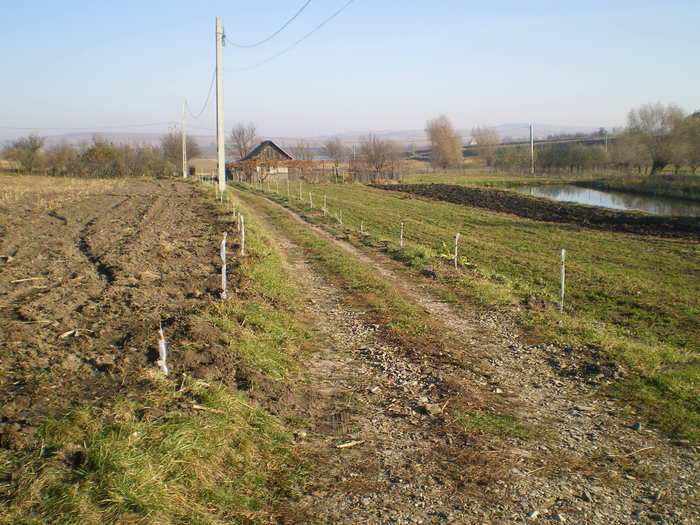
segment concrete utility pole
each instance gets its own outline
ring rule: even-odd
[[[216,92],[217,114],[217,148],[218,176],[219,190],[223,192],[226,188],[225,169],[225,143],[224,120],[223,95],[223,46],[225,37],[223,27],[223,22],[221,18],[217,16],[216,21]]]
[[[182,171],[183,179],[187,179],[187,160],[186,139],[185,122],[186,102],[183,103],[182,114],[181,130],[182,140]]]
[[[531,174],[534,175],[535,171],[534,147],[534,138],[533,125],[531,122],[529,126],[530,130],[530,142],[531,164]]]

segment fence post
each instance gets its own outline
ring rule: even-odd
[[[299,200],[303,202],[302,184],[301,180],[300,179],[299,186]]]
[[[323,215],[326,216],[327,214],[327,197],[324,193],[323,213]]]
[[[164,336],[164,332],[161,324],[158,331],[159,335],[158,345],[159,351],[159,359],[157,363],[160,367],[162,371],[167,376],[169,372],[167,365],[167,360],[168,354],[167,347],[167,343]]]
[[[360,227],[360,232],[363,233],[364,233],[364,220],[361,220]]]
[[[223,232],[223,239],[221,243],[220,252],[220,256],[222,261],[221,274],[221,285],[222,289],[221,296],[222,299],[227,299],[228,295],[227,294],[227,232]]]
[[[566,270],[565,264],[566,260],[566,249],[561,249],[561,262],[560,279],[561,283],[560,294],[560,300],[559,311],[563,313],[564,307],[565,288]]]
[[[400,227],[400,248],[403,249],[404,247],[404,224],[405,223],[401,222]]]
[[[310,208],[314,209],[313,208],[313,203],[312,194],[313,193],[309,192],[309,196]]]
[[[461,234],[458,232],[455,237],[454,244],[454,266],[456,270],[458,266],[458,245]]]
[[[288,178],[286,182],[287,184],[287,200],[290,200],[290,183]]]
[[[246,238],[245,220],[243,215],[239,213],[240,223],[240,236],[241,236],[240,255],[241,257],[245,256]]]

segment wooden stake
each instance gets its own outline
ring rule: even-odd
[[[246,238],[245,220],[243,215],[239,215],[240,219],[241,237],[240,255],[241,257],[245,256]]]
[[[400,248],[403,249],[404,247],[404,224],[402,221],[400,227]]]
[[[560,300],[559,311],[563,313],[564,307],[565,288],[566,270],[565,264],[566,260],[566,249],[561,249],[561,270],[560,279],[561,283],[560,296]]]
[[[222,261],[221,274],[221,285],[222,289],[221,296],[222,299],[227,299],[227,232],[223,232],[223,239],[220,248],[220,256]]]
[[[461,234],[458,232],[455,237],[454,244],[454,266],[456,270],[458,266],[458,245]]]

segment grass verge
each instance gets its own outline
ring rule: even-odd
[[[270,197],[306,216],[308,220],[356,244],[382,250],[407,265],[426,272],[447,289],[450,300],[476,302],[488,307],[504,308],[511,312],[536,340],[546,339],[574,347],[583,345],[601,352],[623,366],[624,378],[613,387],[618,396],[646,409],[652,421],[670,434],[698,439],[700,428],[700,284],[700,244],[691,241],[663,239],[583,229],[575,225],[544,223],[448,203],[427,200],[353,184],[349,185],[306,185],[303,194],[313,193],[315,203],[322,203],[325,194],[329,207],[327,216],[304,201],[270,193]],[[567,293],[565,313],[557,312],[559,285],[559,249],[567,248]],[[455,232],[461,232],[459,270],[450,268]],[[398,246],[401,221],[405,227],[404,248]]]
[[[4,524],[47,524],[76,525],[88,523],[168,523],[197,524],[258,523],[267,521],[272,503],[292,496],[300,474],[291,467],[295,462],[289,436],[280,422],[261,409],[251,406],[243,395],[225,388],[189,379],[180,384],[153,371],[143,375],[151,388],[150,394],[138,402],[121,401],[108,410],[81,409],[67,418],[47,422],[41,433],[41,447],[13,458],[2,456],[3,468],[13,467],[14,497],[4,508],[0,520]]]

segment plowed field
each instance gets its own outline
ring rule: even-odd
[[[231,365],[224,360],[225,353],[217,351],[218,336],[190,315],[209,297],[218,294],[218,234],[212,210],[193,197],[194,187],[183,183],[133,180],[105,181],[84,181],[30,177],[7,177],[0,181],[0,391],[0,421],[4,445],[17,446],[30,438],[43,420],[64,415],[70,408],[87,405],[100,406],[118,397],[140,397],[145,386],[139,385],[137,370],[153,366],[157,356],[157,332],[160,322],[169,340],[178,342],[179,354],[174,370],[202,377],[230,377]]]

